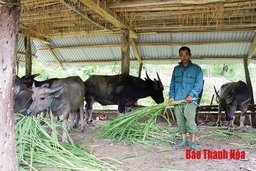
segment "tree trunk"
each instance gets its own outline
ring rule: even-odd
[[[18,29],[19,11],[20,7],[16,6],[18,1],[14,0],[15,1],[8,1],[9,5],[0,5],[0,41],[0,79],[0,115],[0,124],[1,128],[0,135],[0,170],[7,171],[18,171],[18,162],[16,150],[16,144],[14,132],[14,112],[13,108],[14,104],[13,94],[13,90],[12,90],[15,74],[16,59],[18,38]],[[12,3],[16,3],[13,7]]]
[[[130,66],[130,51],[129,34],[129,30],[127,29],[123,29],[125,30],[121,30],[121,50],[122,54],[121,69],[121,73],[124,74],[129,74]]]

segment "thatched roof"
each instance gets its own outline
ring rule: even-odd
[[[21,10],[19,30],[19,35],[31,37],[38,42],[44,44],[43,48],[41,44],[37,49],[46,48],[52,56],[52,52],[56,55],[52,60],[59,63],[70,61],[77,62],[87,61],[85,58],[69,59],[63,56],[58,56],[57,50],[63,49],[67,50],[79,46],[75,49],[88,49],[87,44],[96,46],[90,48],[109,48],[118,47],[120,42],[111,40],[120,36],[120,30],[128,28],[130,31],[130,38],[133,54],[132,58],[138,59],[143,61],[144,56],[141,55],[144,47],[180,46],[186,43],[191,46],[210,45],[214,46],[222,44],[237,44],[244,46],[247,52],[243,54],[251,58],[255,55],[254,51],[256,44],[255,32],[256,28],[256,0],[205,0],[203,1],[193,0],[96,0],[21,0]],[[180,41],[174,40],[165,41],[164,35],[179,35],[184,33],[189,38]],[[100,35],[105,40],[93,42],[99,44],[87,43],[88,36],[93,36],[98,40]],[[223,40],[220,36],[203,38],[204,35],[213,36],[220,33],[222,35],[228,34],[236,37],[227,38]],[[189,39],[194,34],[201,36],[203,40]],[[60,38],[64,41],[71,40],[63,44],[59,42]],[[149,37],[154,35],[152,41],[148,40],[145,36]],[[103,61],[109,59],[103,57],[106,52],[101,55]],[[74,41],[82,41],[79,43],[72,43],[71,39]],[[246,37],[237,37],[237,33]],[[43,62],[52,62],[49,58]],[[158,53],[158,57],[162,58],[164,56]],[[211,58],[216,54],[210,54]],[[92,61],[102,60],[99,58]],[[109,60],[116,60],[115,57]],[[198,57],[204,57],[202,54]],[[52,48],[60,48],[54,50]],[[226,56],[218,56],[224,58]],[[142,41],[142,36],[145,41]]]

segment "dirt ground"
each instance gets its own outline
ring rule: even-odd
[[[226,130],[226,127],[211,127],[206,124],[198,126],[199,129],[197,142],[201,150],[196,156],[200,159],[188,159],[186,155],[186,149],[173,149],[171,143],[157,144],[153,146],[147,146],[135,143],[131,145],[124,144],[126,142],[115,143],[106,139],[100,139],[97,132],[100,125],[107,121],[95,121],[95,127],[91,127],[87,126],[85,133],[81,133],[78,131],[72,131],[71,136],[74,141],[77,142],[89,152],[102,159],[126,171],[194,171],[217,171],[221,170],[234,171],[256,171],[256,145],[254,144],[256,141],[256,129],[252,128],[248,128],[246,133],[240,133],[237,127],[234,135],[225,134],[221,133]],[[227,151],[227,157],[220,158],[220,153],[216,156],[220,159],[212,159],[204,153],[204,150],[208,150],[213,153],[220,151]],[[237,156],[232,154],[237,154],[238,159],[232,159],[230,158]],[[172,129],[178,129],[174,125]],[[190,153],[189,157],[195,157]]]

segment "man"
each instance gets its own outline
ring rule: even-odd
[[[196,133],[198,130],[195,122],[196,106],[195,100],[198,96],[202,89],[203,81],[203,73],[201,68],[199,65],[192,63],[190,59],[191,55],[190,49],[187,47],[181,47],[179,50],[179,54],[181,61],[178,65],[174,68],[170,85],[169,98],[169,102],[181,100],[185,100],[186,102],[174,106],[174,111],[176,118],[180,135],[181,133],[182,141],[178,144],[174,145],[173,148],[183,148],[188,147],[187,133],[189,133],[191,139],[190,150],[200,151],[196,144]]]

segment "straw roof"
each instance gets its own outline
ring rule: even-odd
[[[255,30],[256,24],[256,1],[250,0],[206,0],[204,1],[190,0],[177,1],[169,0],[108,0],[104,1],[94,0],[21,0],[20,34],[26,35],[43,40],[47,40],[53,37],[59,37],[83,35],[94,34],[100,35],[109,34],[119,34],[121,28],[130,28],[132,37],[136,38],[140,34],[167,32],[183,32],[224,31],[235,31]]]
[[[233,32],[247,32],[254,33],[256,26],[256,0],[205,0],[203,1],[193,0],[106,0],[21,0],[21,10],[19,32],[20,36],[28,36],[36,40],[45,44],[49,44],[48,48],[53,47],[52,42],[54,39],[63,38],[85,36],[119,36],[122,29],[130,29],[131,46],[136,49],[137,38],[141,35],[145,35],[173,33],[184,33]],[[255,46],[253,42],[256,38],[252,37],[250,41],[254,48],[247,54],[252,56]],[[159,42],[158,46],[161,45],[165,46],[167,44]],[[175,42],[180,44],[182,42]]]

